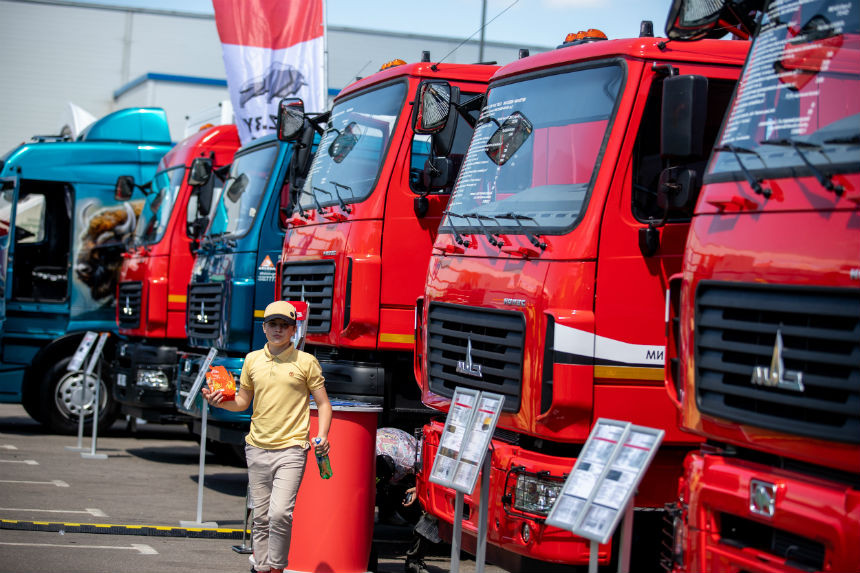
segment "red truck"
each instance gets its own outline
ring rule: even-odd
[[[199,237],[203,234],[209,219],[209,211],[222,187],[224,176],[217,171],[230,163],[240,144],[235,125],[221,125],[206,128],[184,139],[162,158],[155,176],[144,188],[146,195],[129,249],[124,255],[118,287],[116,318],[120,336],[112,365],[114,398],[119,402],[122,412],[135,418],[162,423],[186,420],[176,410],[175,404],[178,352],[187,347],[185,326],[187,290]],[[118,194],[135,186],[132,177],[121,177],[118,183]]]
[[[667,22],[667,35],[682,41],[721,32],[728,25],[741,35],[756,30],[746,65],[711,158],[690,230],[681,273],[672,280],[668,298],[666,390],[679,409],[681,427],[706,440],[700,449],[687,455],[674,512],[674,556],[668,567],[691,572],[759,573],[827,571],[860,571],[860,214],[860,7],[857,2],[746,1],[742,10],[733,2],[676,2]],[[756,7],[758,24],[743,18]]]
[[[501,68],[491,79],[483,110],[433,248],[424,293],[417,301],[415,371],[425,404],[445,412],[457,387],[500,393],[505,401],[491,444],[491,460],[487,559],[514,571],[546,570],[554,564],[583,565],[589,562],[589,541],[544,523],[597,418],[618,419],[665,430],[664,442],[634,498],[636,510],[658,510],[673,499],[684,456],[700,439],[678,430],[675,411],[664,390],[664,299],[669,276],[678,273],[699,180],[747,52],[747,42],[672,43],[651,36],[644,22],[640,38],[609,40],[597,29],[572,35],[556,50],[524,58]],[[419,497],[427,511],[439,518],[443,536],[451,534],[455,492],[428,482],[443,426],[435,421],[424,427]],[[641,541],[634,548],[633,561],[645,567],[650,559],[637,551],[651,532],[659,530],[660,511],[637,511],[634,528]],[[473,550],[478,525],[477,494],[465,497],[462,547]],[[598,556],[601,565],[611,560],[611,547],[601,545]]]
[[[329,395],[383,405],[382,423],[419,427],[431,411],[423,406],[412,372],[412,352],[414,341],[414,301],[421,291],[437,228],[467,146],[487,82],[498,66],[431,63],[427,52],[423,62],[408,64],[399,59],[375,73],[348,86],[335,97],[327,126],[303,188],[298,191],[280,261],[276,291],[283,300],[305,300],[309,306],[305,350],[314,354],[321,363]],[[413,98],[437,96],[433,86],[444,80],[452,92],[445,94],[460,111],[433,136],[413,132]]]

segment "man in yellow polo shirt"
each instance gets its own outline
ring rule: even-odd
[[[254,515],[252,533],[255,567],[256,571],[278,573],[287,566],[292,526],[292,517],[298,490],[303,476],[309,444],[310,412],[308,395],[313,395],[319,418],[317,453],[327,454],[330,448],[327,436],[331,425],[332,411],[319,364],[315,356],[296,349],[290,341],[296,330],[296,310],[287,301],[277,301],[268,305],[264,314],[263,329],[268,342],[263,349],[249,353],[245,359],[235,400],[225,401],[220,390],[211,393],[205,386],[201,393],[211,405],[234,411],[244,411],[253,402],[250,431],[246,438],[246,454],[249,477],[249,489]]]

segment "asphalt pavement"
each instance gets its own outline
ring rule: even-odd
[[[0,404],[0,572],[56,571],[66,573],[110,573],[125,572],[166,573],[192,571],[219,572],[247,572],[250,568],[247,554],[236,552],[233,547],[251,544],[243,539],[247,470],[237,462],[227,464],[207,453],[202,501],[198,505],[199,444],[183,425],[142,424],[131,431],[125,422],[118,422],[93,445],[90,434],[82,439],[83,454],[103,454],[105,459],[89,459],[70,449],[77,446],[77,436],[54,435],[29,418],[20,405]],[[399,573],[404,571],[405,551],[410,532],[379,527],[373,534],[378,553],[377,573]],[[443,546],[426,560],[429,573],[450,571],[449,546]],[[475,561],[462,560],[459,569],[464,573],[475,571]],[[487,564],[486,573],[503,573],[503,569]],[[188,524],[199,522],[214,522],[213,526],[199,527]]]

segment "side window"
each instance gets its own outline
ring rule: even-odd
[[[657,203],[657,193],[660,176],[663,170],[671,165],[660,156],[660,139],[663,78],[659,78],[652,84],[646,104],[633,153],[632,210],[634,217],[641,222],[662,218],[663,210]],[[689,160],[683,167],[695,170],[701,183],[711,149],[715,144],[724,115],[726,111],[736,82],[732,80],[708,78],[708,91],[707,114],[704,136],[703,155]],[[688,209],[669,209],[668,221],[680,221],[689,220],[692,215],[692,206]]]
[[[431,136],[427,135],[413,134],[410,156],[410,188],[417,193],[425,193],[427,190],[423,183],[423,173],[425,162],[430,157]],[[451,152],[449,156],[453,164],[454,172],[458,173],[471,141],[473,130],[467,121],[459,113],[455,112],[458,120]],[[460,98],[461,102],[467,101],[479,94],[462,92]],[[473,120],[477,120],[480,114],[480,110],[469,112]]]
[[[18,202],[16,208],[15,250],[13,274],[12,297],[19,300],[50,301],[61,301],[67,299],[69,262],[71,188],[61,183],[33,181],[22,181]]]

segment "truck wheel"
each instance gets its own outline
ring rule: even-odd
[[[85,427],[91,432],[92,412],[96,389],[96,384],[100,384],[99,424],[98,428],[100,433],[110,428],[116,419],[119,411],[118,405],[112,398],[103,373],[101,381],[97,375],[98,369],[93,374],[87,375],[82,372],[69,372],[66,367],[72,358],[67,355],[53,364],[45,373],[42,386],[46,391],[42,393],[42,411],[47,413],[47,425],[55,432],[65,434],[73,434],[77,432],[79,416],[83,409],[85,417]]]

